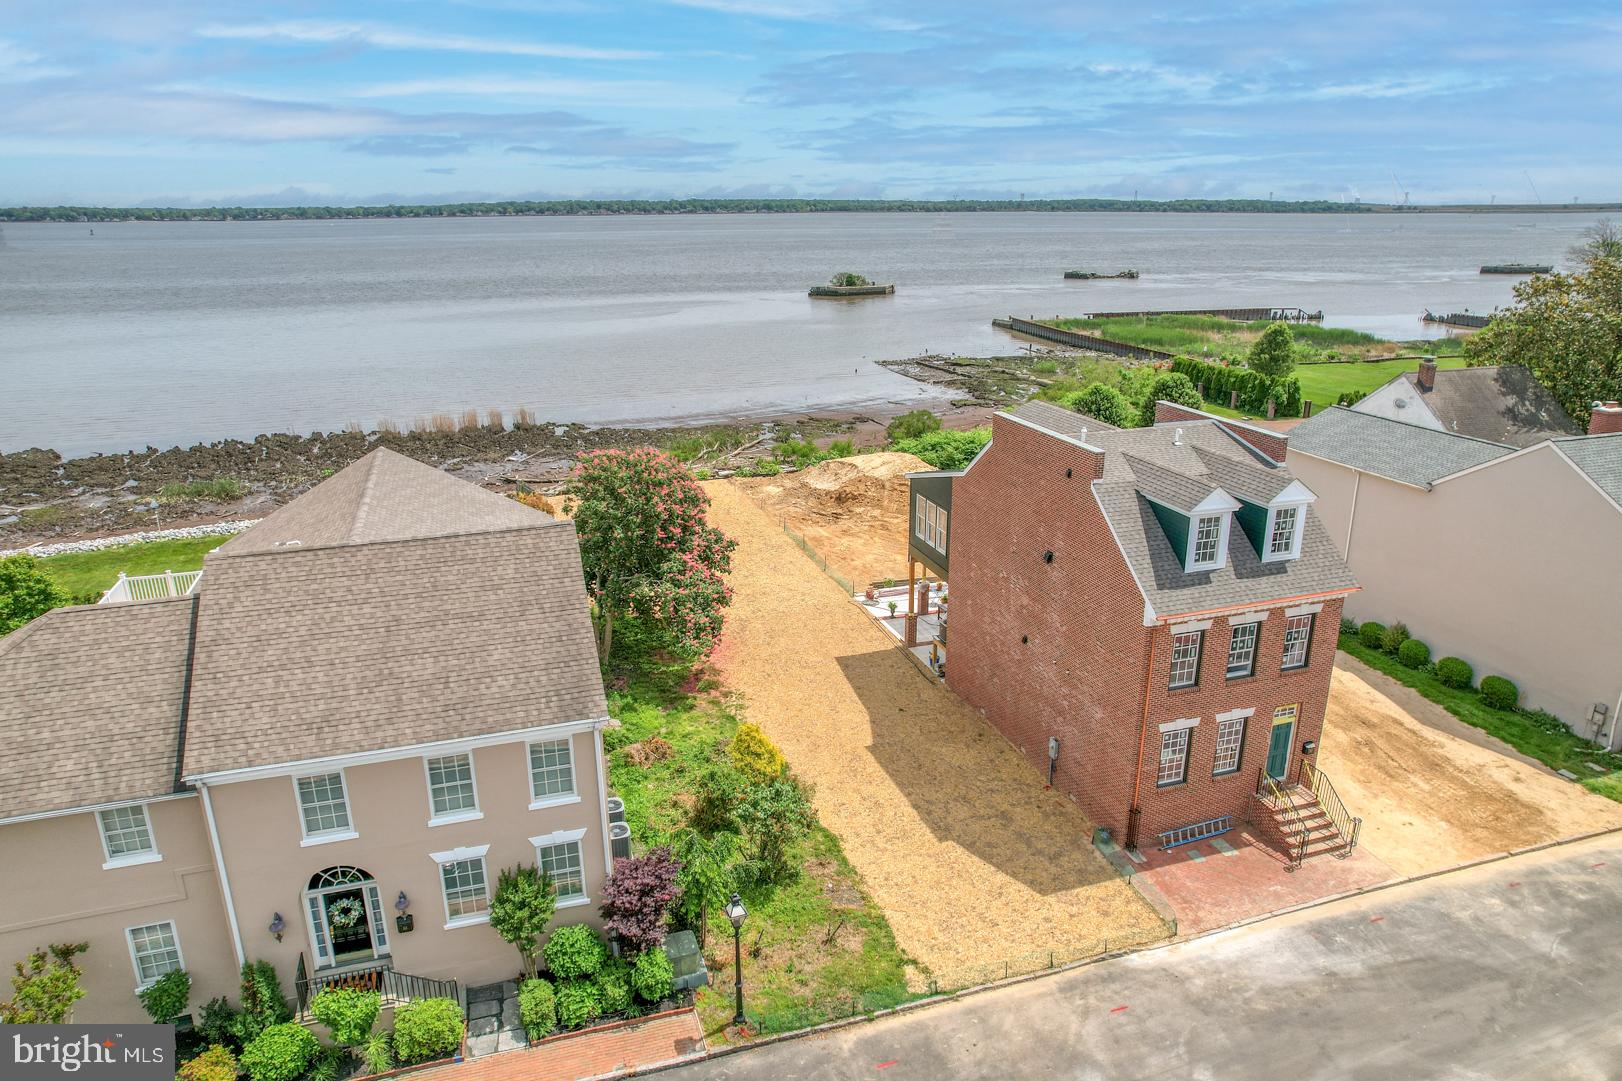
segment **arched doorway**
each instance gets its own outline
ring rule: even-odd
[[[304,894],[308,928],[316,969],[363,962],[387,955],[389,948],[379,888],[367,871],[351,866],[333,866],[312,875]]]

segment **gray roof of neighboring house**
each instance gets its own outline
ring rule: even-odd
[[[155,797],[174,792],[180,715],[192,606],[192,598],[176,598],[133,604],[69,607],[50,611],[0,639],[0,745],[6,749],[5,768],[0,771],[0,819]]]
[[[1523,365],[1505,365],[1437,370],[1432,390],[1425,390],[1418,385],[1418,371],[1408,371],[1397,377],[1408,384],[1409,391],[1428,407],[1447,432],[1520,447],[1529,446],[1549,438],[1583,434],[1583,428],[1572,419],[1542,383]]]
[[[1232,495],[1254,499],[1260,491],[1276,495],[1294,479],[1284,468],[1270,465],[1215,421],[1189,421],[1152,427],[1090,432],[1087,443],[1104,451],[1104,472],[1093,488],[1121,551],[1152,608],[1160,617],[1259,604],[1290,598],[1355,590],[1357,585],[1314,513],[1308,512],[1300,559],[1263,563],[1237,523],[1232,526],[1227,560],[1221,567],[1187,574],[1182,556],[1174,551],[1145,496],[1181,498],[1191,508],[1218,486]],[[1027,415],[1029,403],[1014,414],[1055,431],[1058,426]]]
[[[599,718],[606,709],[574,526],[391,452],[377,450],[330,481],[284,508],[206,558],[184,772],[194,775]],[[274,540],[299,539],[301,545],[270,548],[255,534],[265,527]]]
[[[1600,435],[1561,439],[1554,442],[1574,463],[1618,504],[1622,504],[1622,432]]]
[[[1512,447],[1397,421],[1340,407],[1330,407],[1297,425],[1289,434],[1288,448],[1404,483],[1426,488],[1443,477],[1514,452]]]

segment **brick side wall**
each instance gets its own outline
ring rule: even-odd
[[[1276,462],[1284,463],[1288,444],[1287,436],[1236,425],[1223,424],[1224,428],[1235,437]],[[1180,421],[1198,421],[1215,420],[1221,424],[1222,418],[1170,402],[1156,401],[1156,425]]]
[[[1048,738],[1062,741],[1054,787],[1076,801],[1094,822],[1125,837],[1138,753],[1149,639],[1155,639],[1141,782],[1139,844],[1150,846],[1159,831],[1228,813],[1242,819],[1269,746],[1273,711],[1281,705],[1299,704],[1289,774],[1294,778],[1302,742],[1320,740],[1342,602],[1326,602],[1316,621],[1307,669],[1280,673],[1285,620],[1282,610],[1271,610],[1260,631],[1254,677],[1225,680],[1230,624],[1217,616],[1205,634],[1199,687],[1169,692],[1170,631],[1142,626],[1143,600],[1091,492],[1095,455],[1001,417],[993,419],[993,444],[969,474],[955,481],[948,684],[1018,748],[1035,771],[1033,785],[1046,779]],[[1161,724],[1193,716],[1201,719],[1191,732],[1187,780],[1178,786],[1156,787]],[[1212,777],[1218,712],[1252,706],[1239,771],[1222,777]]]
[[[1033,786],[1046,779],[1048,738],[1056,735],[1062,741],[1054,788],[1076,800],[1093,821],[1122,834],[1130,800],[1143,688],[1143,602],[1091,492],[1096,455],[1001,417],[993,418],[993,444],[969,473],[955,481],[947,684],[982,713],[1030,761]],[[1042,558],[1051,549],[1052,564]]]
[[[1156,628],[1148,739],[1141,781],[1139,845],[1151,847],[1161,831],[1226,814],[1242,819],[1256,785],[1257,771],[1266,761],[1275,708],[1292,704],[1299,705],[1287,777],[1293,781],[1297,774],[1303,741],[1320,741],[1337,641],[1342,600],[1325,602],[1315,621],[1307,668],[1281,672],[1286,617],[1282,608],[1270,610],[1260,629],[1253,676],[1232,681],[1224,678],[1232,628],[1224,617],[1215,617],[1204,635],[1198,687],[1169,691],[1170,628]],[[1159,789],[1156,783],[1160,741],[1159,724],[1195,717],[1200,722],[1192,729],[1185,782]],[[1247,723],[1239,771],[1219,777],[1212,776],[1217,730],[1216,713],[1252,707],[1256,710]]]

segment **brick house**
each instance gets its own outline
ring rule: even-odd
[[[1132,846],[1171,845],[1224,831],[1251,814],[1259,790],[1291,793],[1303,841],[1337,843],[1310,791],[1319,776],[1309,765],[1321,735],[1343,599],[1358,588],[1312,510],[1315,495],[1284,469],[1285,438],[1275,433],[1162,402],[1152,428],[1121,430],[1044,402],[993,417],[993,440],[965,470],[914,474],[909,559],[949,581],[946,683],[981,712],[1058,789],[1077,801],[1093,821]]]

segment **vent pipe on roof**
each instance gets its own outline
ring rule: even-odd
[[[1180,427],[1175,429],[1173,445],[1178,446],[1182,445],[1184,429]]]

